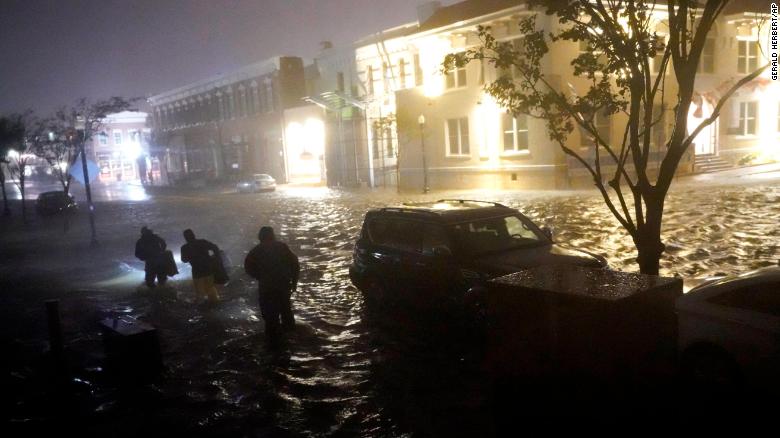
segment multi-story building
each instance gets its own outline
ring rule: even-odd
[[[366,102],[360,89],[360,81],[357,73],[355,46],[335,47],[330,42],[323,42],[321,51],[314,59],[315,76],[310,83],[311,87],[305,100],[321,107],[325,128],[325,166],[327,170],[327,181],[329,186],[370,186],[374,180],[367,149],[363,146],[367,143],[367,127],[365,114]]]
[[[92,158],[97,163],[99,170],[98,180],[102,182],[127,181],[146,181],[149,174],[154,169],[148,161],[149,143],[151,131],[147,124],[147,112],[126,111],[110,115],[102,121],[100,130],[91,140],[87,147],[87,156]]]
[[[302,105],[305,91],[304,61],[298,57],[276,57],[250,65],[233,72],[158,94],[149,98],[154,128],[153,155],[160,157],[171,184],[191,173],[202,179],[229,179],[252,173],[269,173],[281,182],[287,181],[288,177],[284,145],[285,129],[284,110]]]
[[[564,155],[559,145],[549,140],[544,121],[524,116],[512,117],[483,91],[484,85],[510,72],[498,71],[487,63],[473,62],[463,68],[441,72],[445,55],[478,46],[477,25],[489,26],[496,40],[520,44],[523,37],[518,27],[519,18],[532,14],[537,16],[537,27],[549,32],[560,31],[558,19],[528,8],[522,0],[468,0],[447,7],[431,2],[418,7],[418,22],[397,27],[358,42],[356,50],[357,71],[367,108],[368,136],[367,148],[377,185],[398,183],[403,189],[423,188],[426,178],[430,188],[563,188],[591,180],[585,169]],[[718,156],[729,163],[740,163],[757,156],[778,155],[778,136],[780,132],[780,101],[777,82],[770,81],[768,69],[761,77],[749,83],[733,96],[723,109],[717,122],[699,134],[680,168],[681,172],[695,170],[696,163]],[[711,33],[704,52],[697,81],[696,98],[688,122],[694,127],[711,114],[716,103],[731,83],[767,62],[767,53],[758,42],[768,42],[768,10],[763,2],[734,2],[723,13]],[[587,90],[586,79],[575,76],[570,62],[582,51],[580,44],[566,41],[553,42],[540,68],[555,85],[577,91]],[[671,128],[672,105],[667,105],[663,112],[665,119],[654,128],[651,169],[663,155],[662,148]],[[596,120],[601,136],[618,143],[626,118],[617,115]],[[574,131],[569,137],[567,146],[586,155],[592,152],[591,139]],[[659,7],[654,17],[659,35],[665,35],[664,9]],[[667,96],[674,96],[671,86],[666,89]]]

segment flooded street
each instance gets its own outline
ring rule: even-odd
[[[464,192],[401,196],[390,192],[354,193],[322,188],[285,188],[271,194],[165,195],[149,201],[98,204],[99,249],[88,250],[84,208],[63,233],[61,220],[35,220],[27,233],[19,226],[0,234],[4,249],[1,274],[28,296],[5,296],[3,338],[25,358],[45,348],[45,320],[40,297],[60,297],[68,348],[78,352],[86,368],[77,373],[80,387],[67,410],[87,419],[96,433],[110,426],[130,436],[155,430],[236,436],[339,436],[470,435],[489,430],[489,416],[484,413],[485,386],[472,350],[452,339],[438,338],[436,326],[405,323],[415,315],[393,314],[391,320],[367,312],[360,293],[350,283],[347,271],[365,210],[393,204],[452,197],[498,201],[523,212],[538,224],[552,226],[556,241],[604,255],[613,268],[636,271],[634,245],[595,193]],[[661,263],[663,275],[682,276],[689,285],[710,276],[735,273],[776,263],[780,255],[780,184],[756,183],[712,187],[682,186],[668,197],[663,236],[668,249]],[[144,223],[165,239],[178,258],[182,229],[189,228],[223,248],[234,263],[230,284],[222,290],[222,302],[212,309],[195,303],[185,265],[166,290],[149,291],[142,286],[142,264],[131,255],[133,245]],[[278,235],[300,258],[302,268],[298,291],[292,299],[299,325],[282,352],[272,353],[264,347],[255,286],[240,266],[247,251],[256,243],[257,229],[266,223],[275,227]],[[129,314],[158,327],[166,371],[159,383],[131,390],[111,385],[100,370],[102,348],[98,320],[114,314]],[[48,422],[45,390],[24,385],[22,401],[11,408],[11,421],[22,423]],[[32,369],[12,362],[9,366],[20,380],[31,378]],[[13,324],[24,318],[40,321],[25,329]],[[35,283],[46,278],[57,278],[59,285]]]

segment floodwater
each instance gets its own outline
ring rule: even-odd
[[[15,258],[2,264],[23,273],[44,271],[38,257],[48,256],[48,274],[59,279],[68,293],[60,295],[67,347],[79,353],[66,411],[96,434],[109,429],[123,436],[162,431],[229,436],[331,436],[480,435],[490,432],[492,420],[486,405],[487,383],[481,378],[478,349],[464,339],[452,339],[440,321],[390,309],[369,311],[347,277],[352,248],[366,209],[397,203],[451,197],[493,200],[521,210],[539,224],[552,226],[557,241],[605,255],[613,268],[635,270],[633,244],[595,194],[568,194],[483,192],[411,195],[352,193],[322,188],[302,188],[255,195],[163,196],[151,202],[98,204],[101,249],[91,250],[78,243],[88,234],[83,225],[72,225],[67,237],[61,237],[61,226],[48,224],[51,231],[0,235]],[[669,195],[664,224],[665,253],[661,274],[683,276],[689,285],[711,276],[735,273],[776,263],[780,255],[780,185],[744,184],[714,187],[684,187]],[[132,258],[132,246],[141,224],[147,224],[166,239],[174,251],[183,243],[179,233],[187,226],[221,246],[235,263],[231,283],[222,290],[222,302],[214,308],[195,303],[188,280],[189,272],[183,264],[168,288],[149,291],[142,287],[142,266]],[[271,224],[300,258],[303,270],[294,303],[298,326],[281,352],[265,349],[254,285],[239,266],[262,224]],[[159,331],[166,371],[159,382],[131,389],[115,385],[102,370],[99,319],[120,314],[129,315],[154,325]],[[21,399],[11,411],[11,419],[20,424],[47,423],[54,414],[44,389],[20,390]],[[40,347],[42,330],[7,330],[24,351]],[[39,310],[40,301],[13,300],[29,317]],[[61,250],[46,251],[32,241],[59,239]],[[14,371],[20,379],[32,379],[35,371],[22,363]],[[80,251],[84,259],[74,260],[73,251]],[[73,222],[87,222],[83,212]],[[39,220],[33,227],[48,226]]]

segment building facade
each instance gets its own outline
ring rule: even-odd
[[[544,121],[523,116],[513,117],[484,92],[484,85],[512,72],[498,71],[487,63],[475,61],[460,69],[442,72],[442,63],[446,55],[478,46],[477,26],[489,26],[497,41],[523,44],[518,24],[521,17],[536,14],[537,28],[550,32],[560,31],[558,19],[527,7],[526,2],[517,0],[469,0],[443,8],[435,1],[418,8],[418,22],[401,26],[359,41],[356,48],[356,65],[368,121],[366,150],[378,185],[398,185],[404,189],[422,189],[426,184],[433,189],[466,188],[564,188],[592,183],[592,176],[575,160],[564,155],[559,145],[549,139]],[[780,134],[780,93],[768,70],[733,95],[716,123],[700,132],[680,166],[680,173],[695,171],[715,159],[731,165],[780,158],[777,139]],[[697,77],[695,101],[689,117],[690,130],[707,118],[730,85],[767,62],[769,37],[768,12],[760,2],[735,2],[720,17],[707,42]],[[556,87],[581,92],[587,90],[587,80],[574,75],[570,62],[584,49],[579,44],[568,41],[553,42],[540,68]],[[662,120],[653,129],[649,169],[653,172],[662,156],[672,127],[672,104],[661,107]],[[596,118],[600,134],[614,143],[619,143],[626,121],[622,116]],[[566,141],[568,147],[593,160],[592,140],[575,130]],[[653,16],[657,33],[663,37],[669,33],[661,7]],[[673,86],[667,86],[666,96],[675,96]]]
[[[148,114],[144,112],[126,111],[111,115],[102,121],[101,129],[91,140],[87,147],[87,156],[92,158],[98,166],[99,172],[98,178],[100,182],[137,181],[146,182],[152,172],[156,172],[159,178],[159,168],[157,164],[153,167],[148,155],[151,136],[151,130],[147,124]]]
[[[184,180],[231,180],[254,173],[268,173],[282,183],[288,180],[284,143],[285,129],[284,110],[302,105],[306,89],[303,60],[298,57],[278,57],[250,65],[236,71],[152,96],[147,100],[151,106],[154,131],[151,154],[159,158],[168,182],[172,184]]]

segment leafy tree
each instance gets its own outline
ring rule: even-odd
[[[5,183],[6,177],[5,173],[6,169],[13,178],[18,164],[16,160],[19,154],[23,152],[25,148],[25,119],[29,113],[24,114],[14,114],[7,116],[0,117],[0,185],[2,188],[4,211],[4,215],[10,215],[11,211],[8,205]],[[22,195],[24,200],[24,191],[22,186]],[[24,210],[24,202],[23,203],[23,212]]]
[[[689,108],[697,97],[695,89],[697,71],[710,31],[730,0],[667,0],[663,1],[625,0],[531,0],[531,7],[557,18],[561,30],[549,33],[537,26],[537,14],[521,18],[519,25],[523,38],[521,44],[496,41],[489,27],[479,27],[478,32],[481,43],[477,48],[446,56],[443,71],[462,66],[475,59],[489,62],[505,75],[484,87],[500,105],[515,115],[524,114],[545,120],[549,138],[586,168],[609,209],[631,236],[638,251],[638,263],[642,273],[658,275],[660,258],[666,248],[660,239],[665,199],[681,159],[697,135],[716,120],[728,99],[741,87],[759,76],[769,65],[764,66],[732,82],[714,107],[713,113],[698,126],[688,126]],[[567,41],[585,48],[571,63],[572,73],[587,85],[584,91],[561,85],[542,66],[552,44]],[[652,128],[664,122],[664,111],[672,112],[671,134],[659,150],[662,155],[657,171],[651,165]],[[626,122],[618,143],[600,132],[595,119],[600,115],[622,117]],[[592,147],[587,154],[568,147],[566,140],[576,127],[591,139]],[[657,31],[660,26],[668,36],[668,40]],[[665,13],[662,19],[655,12]]]

